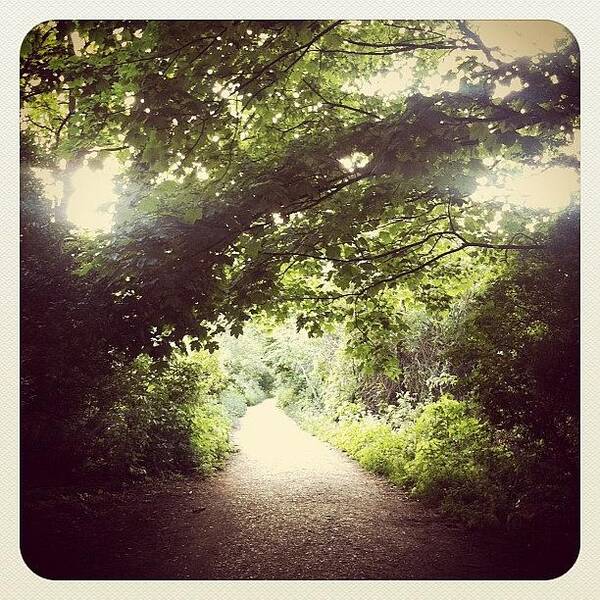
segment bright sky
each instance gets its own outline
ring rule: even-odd
[[[107,159],[103,165],[103,168],[95,171],[86,166],[82,167],[75,173],[73,183],[76,193],[68,208],[67,215],[69,220],[79,227],[93,230],[97,229],[108,231],[112,225],[114,208],[117,199],[114,188],[113,179],[119,171],[119,165],[116,159]]]
[[[74,173],[73,178],[74,194],[69,203],[66,217],[78,228],[93,231],[109,231],[112,225],[115,205],[118,199],[114,187],[114,177],[120,172],[120,166],[117,160],[113,158],[108,158],[101,169],[93,170],[87,166],[83,166]],[[60,201],[62,194],[62,184],[54,179],[47,171],[40,170],[36,173],[43,182],[49,199],[53,201]]]
[[[481,201],[498,197],[504,198],[507,202],[556,211],[566,207],[573,193],[579,191],[579,174],[572,169],[554,167],[546,170],[524,167],[520,173],[506,180],[501,188],[482,182],[475,195]],[[88,167],[82,167],[74,176],[75,193],[69,205],[68,219],[81,229],[108,231],[112,224],[114,205],[118,200],[112,182],[120,167],[115,158],[106,159],[102,169],[92,170]],[[486,45],[499,47],[506,60],[521,56],[532,56],[540,52],[553,50],[556,41],[570,34],[562,25],[551,21],[474,21],[469,23],[479,34]],[[371,95],[392,96],[404,92],[413,82],[409,63],[404,68],[375,76],[367,82],[360,82],[360,88],[363,93]],[[440,68],[440,72],[425,81],[425,93],[434,93],[442,89],[455,92],[457,81],[442,82],[443,72],[453,67],[455,58],[451,54]],[[60,188],[46,177],[47,190],[51,197],[60,198]],[[579,137],[577,134],[568,153],[579,156]],[[509,90],[500,88],[496,90],[498,96],[506,94]]]
[[[508,60],[523,56],[531,56],[543,52],[550,52],[554,50],[556,41],[566,37],[572,37],[571,33],[563,26],[555,21],[541,20],[489,20],[485,21],[470,21],[469,25],[477,31],[485,44],[489,47],[498,47],[501,53],[505,54],[504,59]]]
[[[546,208],[553,212],[559,211],[568,205],[573,194],[578,192],[580,187],[579,174],[575,169],[563,167],[537,168],[512,164],[511,169],[517,172],[512,176],[507,178],[499,185],[491,185],[487,180],[480,184],[474,196],[479,201],[502,199],[509,203],[536,208]],[[510,60],[523,56],[530,56],[554,50],[557,40],[572,36],[567,29],[554,21],[470,21],[468,25],[477,32],[486,46],[499,48],[502,60]],[[410,59],[397,69],[376,75],[368,81],[360,83],[359,89],[366,94],[392,97],[407,91],[413,84],[412,65]],[[443,74],[454,67],[459,56],[451,53],[440,65],[439,72],[428,78],[419,89],[422,93],[431,94],[441,91],[454,92],[458,90],[458,79],[443,82]],[[511,91],[519,89],[521,83],[516,77],[509,85],[497,85],[494,96],[503,97]],[[565,153],[576,157],[580,156],[580,135],[578,131]],[[344,157],[346,161],[350,165],[349,157]]]
[[[560,167],[551,167],[544,170],[526,167],[520,169],[520,173],[509,177],[500,185],[491,185],[485,181],[481,182],[472,197],[476,202],[501,201],[505,203],[502,210],[506,210],[512,205],[519,205],[537,209],[548,209],[552,212],[556,212],[567,206],[571,198],[571,194],[577,192],[579,188],[579,174],[573,169],[568,169]],[[495,231],[496,227],[493,222],[489,230]],[[496,220],[501,216],[497,213]]]

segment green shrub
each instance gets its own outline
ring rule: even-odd
[[[504,522],[510,502],[510,486],[500,484],[501,474],[510,471],[512,457],[505,445],[494,440],[492,427],[470,414],[467,405],[448,396],[444,396],[439,400],[424,407],[419,417],[400,431],[374,416],[349,416],[336,422],[326,416],[301,413],[299,419],[302,425],[313,434],[337,447],[359,462],[367,470],[385,476],[394,483],[409,488],[414,495],[440,507],[445,512],[472,525],[486,525]]]
[[[395,483],[400,483],[404,480],[405,474],[404,451],[405,453],[405,440],[403,434],[393,431],[388,425],[382,425],[377,429],[377,434],[368,445],[358,452],[356,457],[360,464],[368,470],[385,476],[389,478]]]
[[[87,468],[97,472],[126,475],[141,475],[164,472],[197,470],[205,474],[215,469],[229,448],[225,441],[230,423],[224,409],[216,404],[225,384],[225,379],[216,357],[204,351],[187,354],[175,351],[167,361],[158,362],[145,355],[140,355],[131,363],[117,367],[108,379],[103,394],[112,398],[111,406],[106,412],[98,413],[98,433],[88,461]]]
[[[290,387],[286,386],[281,386],[276,389],[275,397],[277,406],[283,409],[290,407],[294,404],[296,395],[294,389]]]
[[[232,388],[227,388],[222,394],[220,399],[223,406],[230,419],[234,422],[246,414],[247,406],[245,398],[241,392]]]
[[[302,425],[312,433],[321,439],[330,443],[357,460],[365,469],[385,476],[398,483],[404,473],[403,460],[404,438],[402,434],[394,430],[388,425],[371,417],[353,421],[347,420],[336,423],[324,416],[310,417],[305,416]]]
[[[494,442],[491,428],[487,423],[470,414],[466,403],[444,396],[438,401],[426,406],[414,425],[406,430],[404,451],[405,461],[403,482],[412,486],[413,494],[440,505],[444,510],[471,522],[492,522],[497,520],[497,512],[505,499],[493,479],[494,469],[511,457],[505,447]]]
[[[346,452],[354,458],[358,458],[359,453],[371,444],[375,443],[378,438],[386,428],[386,426],[373,419],[364,419],[360,421],[342,421],[339,426],[331,441],[335,445]]]
[[[229,433],[230,422],[223,407],[213,403],[200,403],[193,406],[191,410],[191,445],[197,469],[204,474],[211,473],[221,466],[225,457],[230,450]]]

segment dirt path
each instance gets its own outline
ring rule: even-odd
[[[187,480],[151,487],[147,486],[100,498],[90,498],[86,509],[76,514],[67,507],[46,530],[41,514],[29,513],[27,531],[37,530],[34,540],[25,536],[27,561],[39,573],[57,578],[176,579],[443,579],[450,578],[499,579],[519,577],[519,558],[505,539],[488,535],[476,534],[437,516],[379,477],[366,472],[352,460],[304,432],[269,400],[248,410],[235,437],[240,451],[234,454],[225,470],[208,480]]]

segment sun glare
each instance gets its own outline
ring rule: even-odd
[[[120,165],[116,159],[107,159],[101,169],[92,169],[85,164],[72,174],[73,194],[69,201],[67,212],[67,220],[78,229],[96,232],[101,231],[106,232],[110,230],[113,224],[114,208],[117,201],[117,197],[114,187],[114,178],[120,171]],[[42,181],[48,199],[54,204],[61,203],[63,188],[62,182],[48,171],[41,169],[35,169],[36,176]]]
[[[114,206],[117,200],[114,188],[114,177],[119,173],[119,163],[114,159],[107,159],[101,169],[93,170],[88,166],[84,166],[74,173],[73,178],[74,193],[69,203],[67,214],[68,219],[78,228],[96,231],[110,231],[113,221]]]
[[[565,209],[579,189],[579,175],[575,170],[562,167],[552,167],[545,169],[537,169],[530,167],[522,167],[518,173],[508,177],[502,182],[497,185],[490,185],[482,180],[476,191],[471,196],[477,202],[486,202],[496,200],[501,200],[507,203],[537,209],[546,209],[553,213]]]

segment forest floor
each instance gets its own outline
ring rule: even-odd
[[[133,484],[119,490],[55,491],[51,496],[38,490],[23,495],[22,547],[28,564],[37,574],[54,579],[486,579],[545,578],[544,567],[534,566],[526,544],[518,544],[499,532],[473,531],[454,523],[409,498],[407,494],[380,477],[364,471],[356,462],[304,432],[270,400],[248,410],[234,436],[239,450],[231,456],[225,469],[209,479],[184,478]]]

